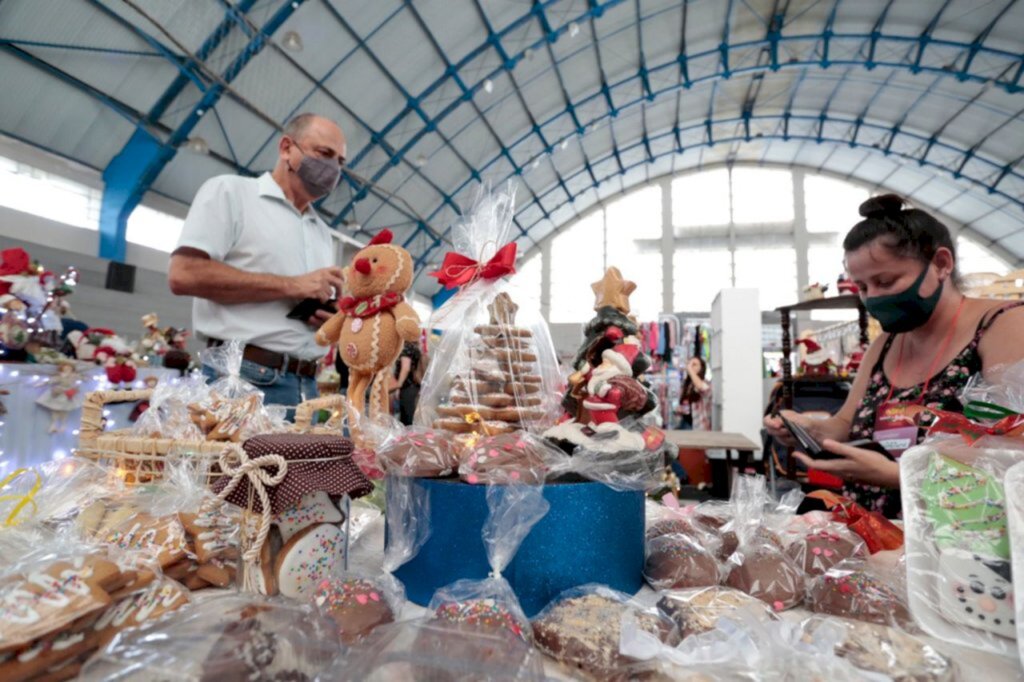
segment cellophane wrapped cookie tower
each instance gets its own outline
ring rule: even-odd
[[[516,288],[514,278],[517,245],[512,239],[514,196],[511,190],[483,192],[465,219],[451,228],[454,251],[447,254],[439,271],[432,273],[446,288],[461,288],[431,319],[430,326],[444,331],[424,376],[415,421],[421,427],[458,435],[485,437],[522,430],[539,432],[552,423],[556,414],[555,398],[561,386],[558,364],[547,326],[540,314],[539,306]]]
[[[1011,536],[1008,524],[1008,503],[1019,491],[1007,489],[1005,479],[1010,469],[1024,460],[1024,421],[1019,412],[1024,409],[1024,362],[1005,369],[997,383],[977,377],[965,389],[961,398],[966,407],[964,415],[929,410],[936,418],[924,443],[905,452],[901,459],[901,490],[907,542],[907,571],[910,608],[915,620],[929,634],[961,645],[1008,656],[1017,656],[1018,618],[1011,557]]]

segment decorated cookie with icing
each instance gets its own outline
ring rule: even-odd
[[[526,641],[528,639],[523,625],[509,609],[496,599],[490,598],[448,602],[442,604],[435,609],[434,619],[456,624],[461,624],[482,630],[497,633],[509,633]]]
[[[280,531],[283,541],[287,542],[299,532],[313,525],[325,523],[340,523],[344,517],[325,491],[315,491],[304,495],[298,502],[274,517],[273,521]]]
[[[7,577],[0,586],[0,651],[17,647],[64,628],[71,622],[105,608],[111,603],[111,599],[101,584],[116,585],[114,578],[120,574],[116,566],[104,560],[83,557],[72,561],[55,561],[34,571]]]
[[[1016,638],[1016,618],[1014,602],[1014,593],[1009,560],[983,556],[967,550],[955,549],[943,549],[939,555],[939,575],[940,579],[939,606],[941,612],[947,619],[1009,638]]]
[[[239,517],[230,505],[209,503],[201,506],[198,512],[193,513],[179,512],[179,518],[186,532],[193,541],[197,562],[204,564],[216,559],[227,561],[237,559],[239,542]]]
[[[360,640],[380,625],[394,621],[395,616],[382,591],[379,586],[368,580],[358,578],[336,579],[323,579],[317,587],[312,602],[335,621],[342,641],[346,644],[351,644]]]
[[[189,602],[189,593],[183,586],[172,580],[163,579],[151,583],[144,589],[122,600],[103,614],[92,627],[98,638],[98,644],[101,648],[111,641],[120,631],[155,620],[170,612],[177,610]]]
[[[0,679],[7,681],[34,680],[43,680],[50,679],[48,671],[89,653],[97,647],[97,640],[93,633],[73,630],[68,630],[41,639],[21,651],[13,652],[5,659],[0,655]],[[71,679],[66,676],[58,679]]]
[[[344,541],[344,533],[337,525],[324,523],[310,527],[301,531],[285,543],[276,559],[274,571],[279,591],[284,596],[300,599],[308,599],[322,580],[330,576],[343,557]]]
[[[112,548],[115,552],[145,561],[155,561],[163,567],[173,564],[185,556],[186,544],[184,530],[176,515],[154,516],[144,513],[139,513],[113,527],[102,535],[102,542]]]

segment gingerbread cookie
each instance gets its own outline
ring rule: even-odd
[[[298,502],[273,517],[273,523],[278,527],[283,541],[287,542],[299,532],[313,525],[324,523],[341,523],[344,519],[343,515],[327,493],[323,491],[315,491],[304,495]]]
[[[192,539],[196,558],[199,563],[207,563],[214,559],[229,561],[237,559],[239,542],[239,515],[232,506],[221,503],[206,502],[202,505],[197,513],[179,512],[179,519],[186,532]]]
[[[494,323],[486,325],[479,325],[474,328],[475,333],[485,337],[500,338],[513,338],[522,339],[531,338],[533,335],[530,330],[523,328],[518,328]]]
[[[117,551],[145,561],[154,561],[162,567],[172,565],[186,556],[186,541],[184,531],[176,515],[154,516],[147,513],[138,513],[131,517],[113,526],[100,537],[101,541]]]
[[[493,434],[498,434],[511,433],[518,429],[515,425],[502,422],[492,421],[475,422],[462,419],[449,417],[435,420],[433,424],[433,428],[449,431],[453,433],[464,433],[464,434],[481,432]]]
[[[96,637],[90,632],[71,629],[36,641],[30,646],[14,653],[6,660],[0,662],[0,678],[6,682],[17,682],[44,679],[49,670],[62,668],[64,664],[72,662],[79,657],[94,651],[98,643]]]
[[[329,577],[335,568],[343,560],[344,533],[338,526],[331,524],[321,524],[303,529],[284,544],[276,559],[274,572],[280,593],[285,596],[298,599],[307,599],[323,579]]]
[[[91,628],[98,639],[98,647],[105,647],[119,632],[132,627],[136,627],[159,618],[184,606],[190,599],[188,591],[181,585],[172,580],[164,579],[151,583],[144,589],[122,600],[103,614]]]
[[[324,579],[318,585],[312,599],[314,604],[333,619],[337,625],[342,642],[348,646],[362,639],[378,626],[395,621],[395,615],[384,596],[384,592],[376,585],[368,580],[357,578],[338,579],[340,578]]]
[[[52,633],[59,631],[71,623],[97,613],[111,604],[111,599],[104,585],[112,589],[123,584],[120,571],[114,563],[93,556],[68,560],[54,561],[34,571],[8,576],[0,585],[0,652],[12,650]]]

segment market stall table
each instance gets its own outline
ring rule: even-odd
[[[0,397],[7,413],[0,417],[0,472],[9,472],[16,468],[31,466],[68,456],[78,444],[78,432],[81,419],[81,408],[68,412],[63,430],[53,434],[48,433],[51,415],[48,410],[36,404],[36,400],[48,389],[48,379],[56,373],[56,365],[17,363],[2,363],[0,367],[0,389],[10,393]],[[82,379],[78,389],[83,397],[88,392],[110,387],[102,367],[95,367],[81,373]],[[114,428],[130,426],[129,417],[135,403],[109,405],[109,427]],[[142,388],[147,377],[156,376],[160,381],[177,379],[179,371],[162,368],[140,368],[132,386]]]
[[[738,466],[741,471],[745,470],[754,460],[753,454],[761,449],[759,445],[742,434],[717,431],[679,430],[667,430],[665,434],[667,441],[682,449],[703,450],[712,467],[712,493],[715,497],[724,498],[729,497],[729,465]],[[731,455],[736,452],[736,459]]]

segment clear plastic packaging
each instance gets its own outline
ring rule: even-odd
[[[467,444],[461,453],[458,471],[462,481],[473,484],[497,485],[522,484],[533,485],[542,484],[548,476],[566,470],[569,463],[566,455],[543,439],[523,431],[475,438]]]
[[[795,607],[803,600],[805,589],[805,579],[803,571],[783,550],[779,538],[765,528],[764,521],[769,498],[764,478],[760,476],[738,476],[734,481],[732,500],[734,504],[735,514],[732,522],[737,542],[737,549],[728,557],[724,584],[740,590],[760,599],[777,611]],[[723,531],[723,545],[726,535]]]
[[[422,381],[415,421],[418,426],[466,434],[494,435],[520,430],[540,432],[552,424],[558,413],[557,397],[563,382],[548,328],[537,306],[528,304],[530,296],[518,290],[510,276],[514,271],[516,245],[513,236],[514,193],[510,187],[498,192],[482,191],[463,221],[452,226],[454,253],[449,253],[436,276],[447,286],[462,288],[434,314],[428,326],[443,332]]]
[[[808,584],[806,606],[810,611],[821,614],[837,616],[861,621],[912,629],[913,625],[908,608],[905,585],[901,575],[894,571],[884,572],[867,567],[863,562],[853,561],[842,563],[815,577]]]
[[[734,620],[738,620],[737,611],[763,622],[774,620],[778,618],[775,612],[760,600],[732,588],[717,586],[710,586],[692,589],[667,591],[657,604],[658,610],[673,620],[679,629],[681,637],[685,638],[715,629],[719,620],[724,617],[730,617]]]
[[[1004,482],[1004,487],[1006,491],[1007,503],[1008,528],[1010,539],[1012,574],[1018,576],[1024,576],[1024,461],[1010,468],[1006,475]],[[1017,632],[1017,644],[1022,666],[1024,666],[1024,595],[1018,595],[1015,599],[1015,616]]]
[[[649,585],[656,590],[683,589],[716,585],[721,581],[720,566],[712,551],[699,544],[692,536],[680,533],[668,533],[646,540],[644,576]]]
[[[436,591],[428,607],[433,619],[449,622],[469,631],[477,629],[530,641],[529,623],[511,587],[501,574],[511,561],[523,540],[533,527],[548,512],[550,505],[544,497],[542,485],[515,484],[511,485],[489,485],[486,494],[489,513],[482,530],[483,539],[492,571],[490,578],[482,580],[462,579]]]
[[[413,620],[380,627],[370,639],[353,647],[347,655],[339,656],[332,667],[317,678],[322,682],[392,682],[396,680],[435,680],[447,682],[476,682],[486,680],[504,680],[522,682],[539,682],[545,679],[542,657],[530,644],[518,638],[438,620]]]
[[[820,526],[810,528],[803,534],[792,540],[786,547],[786,553],[809,576],[820,576],[841,563],[847,562],[866,561],[868,554],[864,540],[841,524],[827,523]]]
[[[600,678],[630,679],[634,676],[651,672],[657,665],[648,659],[642,659],[630,653],[620,652],[620,641],[627,626],[642,632],[654,641],[671,647],[679,642],[677,629],[671,620],[654,609],[647,608],[634,601],[627,595],[599,585],[586,585],[563,592],[531,620],[533,638],[538,648],[548,656],[574,669],[578,669]]]
[[[929,634],[953,643],[1007,656],[1017,657],[1015,599],[1011,563],[1003,478],[1012,465],[1024,460],[1024,442],[986,437],[970,445],[957,436],[935,437],[905,452],[901,458],[901,489],[906,539],[907,581],[910,610],[916,621]]]
[[[240,377],[243,358],[243,344],[235,339],[226,344],[206,349],[202,355],[202,363],[214,370],[220,376],[208,386],[208,392],[197,401],[189,402],[188,407],[192,421],[203,433],[206,440],[219,441],[242,442],[254,435],[285,431],[285,410],[280,406],[264,407],[262,391]]]
[[[54,529],[66,526],[85,507],[101,496],[120,493],[124,490],[124,481],[109,470],[84,459],[67,458],[63,460],[44,463],[34,468],[17,470],[8,475],[0,496],[0,526],[14,527],[24,524],[41,524]],[[0,553],[0,566],[3,562],[4,555]]]
[[[387,473],[418,478],[430,478],[450,476],[458,470],[458,452],[460,447],[455,440],[455,436],[448,431],[413,427],[388,439],[376,453]]]
[[[327,668],[340,650],[332,625],[309,605],[287,600],[262,598],[254,595],[229,595],[201,601],[162,620],[124,633],[102,652],[89,661],[83,669],[81,679],[102,681],[155,680],[193,681],[214,680],[310,680]]]
[[[205,434],[197,423],[193,421],[188,405],[200,405],[208,398],[209,390],[201,374],[196,373],[185,377],[177,381],[162,381],[156,385],[149,400],[150,406],[133,425],[132,430],[141,436],[149,438],[168,438],[176,440],[197,442],[204,440]]]
[[[641,446],[635,449],[622,450],[613,448],[606,451],[600,447],[601,440],[591,444],[578,446],[573,450],[570,465],[570,471],[590,480],[602,483],[616,490],[636,490],[653,491],[663,485],[662,477],[672,450],[673,446],[663,441],[663,434],[655,428],[645,426],[639,419],[625,417],[618,425],[625,433],[635,436]]]

